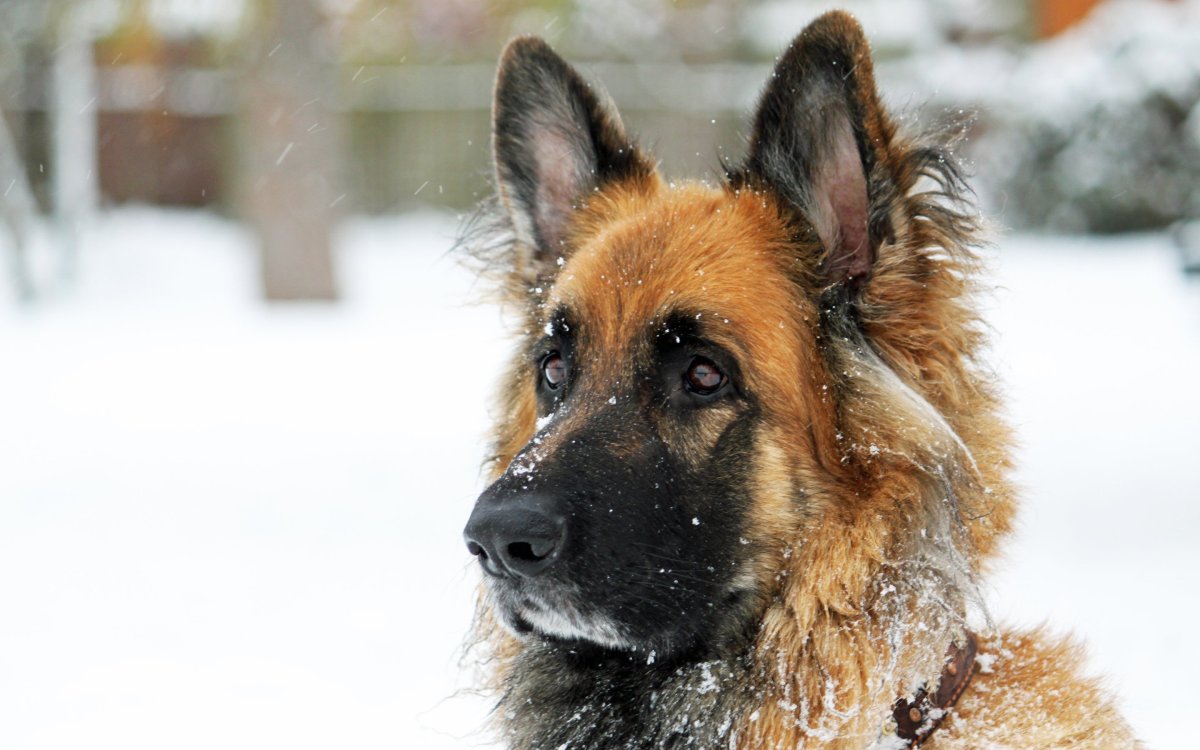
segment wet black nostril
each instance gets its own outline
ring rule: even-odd
[[[566,519],[558,509],[560,505],[551,497],[536,495],[525,495],[496,502],[484,497],[477,506],[464,531],[464,538],[469,552],[478,558],[485,572],[496,576],[531,577],[539,575],[551,567],[560,556],[567,536]]]
[[[545,558],[546,554],[538,554],[535,552],[532,544],[527,542],[515,542],[509,544],[507,550],[509,557],[518,560],[532,562],[536,562]]]
[[[559,554],[564,536],[564,529],[559,524],[548,524],[527,520],[528,526],[519,533],[508,537],[513,541],[505,539],[498,542],[496,549],[500,563],[507,572],[522,577],[532,577],[542,573],[553,565]]]

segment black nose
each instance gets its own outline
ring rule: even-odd
[[[545,572],[560,556],[566,537],[566,519],[551,497],[536,496],[523,496],[496,504],[484,501],[478,503],[464,530],[464,539],[471,554],[476,555],[487,573],[499,576],[533,577]]]

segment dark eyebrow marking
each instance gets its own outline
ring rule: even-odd
[[[701,339],[703,327],[700,323],[700,319],[697,315],[702,317],[702,313],[698,314],[682,310],[676,310],[668,314],[656,333],[659,336],[674,337],[676,343],[681,343],[686,339]]]
[[[570,334],[573,328],[572,322],[572,317],[569,311],[565,306],[560,304],[554,310],[551,314],[543,330],[546,336],[565,335]]]

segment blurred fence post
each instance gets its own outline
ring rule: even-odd
[[[320,50],[321,18],[315,0],[263,0],[255,4],[256,16],[241,86],[242,122],[240,132],[241,205],[260,242],[263,291],[268,300],[327,300],[337,298],[330,242],[335,213],[340,128],[332,106],[335,60]]]

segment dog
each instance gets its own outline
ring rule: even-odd
[[[494,274],[503,300],[519,313],[521,337],[500,389],[490,484],[478,499],[463,534],[484,575],[476,627],[499,733],[508,747],[524,750],[632,748],[1123,748],[1140,746],[1100,682],[1083,675],[1079,646],[1069,639],[996,627],[987,615],[978,586],[1015,517],[1010,431],[1000,416],[999,390],[984,361],[985,329],[976,314],[983,224],[946,144],[905,134],[879,102],[867,40],[853,17],[835,10],[807,25],[780,58],[762,93],[744,162],[726,166],[720,184],[668,183],[626,132],[612,104],[538,38],[516,38],[501,56],[494,98],[495,225],[463,240]]]

